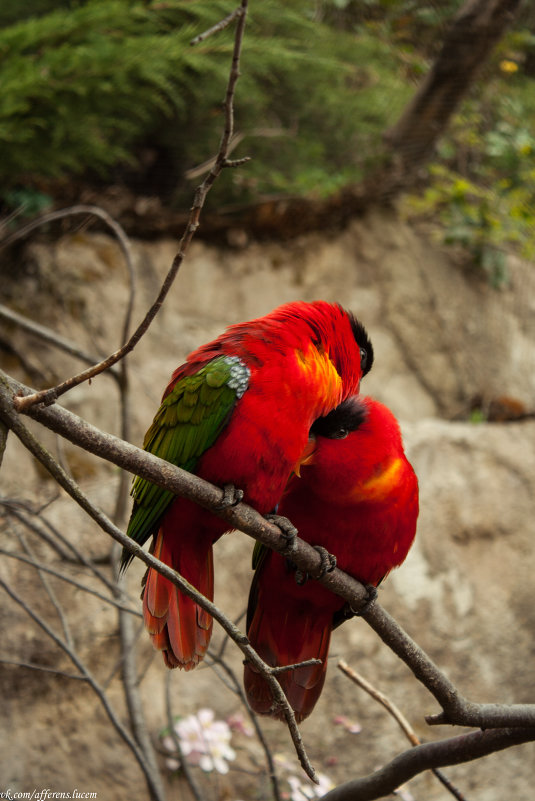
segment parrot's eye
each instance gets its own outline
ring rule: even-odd
[[[366,367],[368,358],[367,350],[361,347],[360,349],[361,363],[361,370],[364,371]]]
[[[329,438],[336,439],[344,439],[348,436],[349,432],[349,430],[345,428],[340,428],[329,435]]]

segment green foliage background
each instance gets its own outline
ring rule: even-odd
[[[136,147],[145,141],[164,150],[170,159],[169,168],[179,182],[181,173],[213,155],[222,129],[216,118],[221,115],[232,46],[231,29],[191,48],[190,40],[230,12],[235,4],[224,0],[145,3],[134,0],[91,0],[20,20],[0,31],[0,70],[3,90],[0,96],[0,137],[10,158],[3,159],[0,174],[4,188],[17,186],[29,176],[57,177],[93,171],[105,175],[113,165],[136,160]],[[238,190],[242,196],[266,191],[329,192],[359,176],[391,114],[401,109],[411,91],[399,76],[395,50],[373,36],[355,36],[312,20],[310,2],[265,0],[251,5],[237,102],[236,125],[247,136],[239,154],[253,155],[253,162]],[[45,12],[51,3],[27,2]]]
[[[233,43],[232,28],[191,47],[190,41],[234,9],[235,0],[20,0],[0,6],[0,197],[8,208],[24,203],[30,212],[40,210],[53,181],[77,179],[126,182],[144,194],[158,194],[171,204],[189,204],[193,184],[186,172],[215,154],[221,131],[222,105]],[[251,2],[236,102],[236,130],[244,137],[232,155],[253,157],[245,169],[229,172],[216,188],[212,203],[247,202],[272,193],[327,197],[348,184],[360,181],[381,153],[382,135],[395,121],[440,45],[445,25],[461,4],[459,0],[433,4],[412,0],[264,0]],[[505,248],[513,246],[528,255],[533,253],[535,174],[535,4],[527,3],[514,29],[505,37],[442,140],[434,163],[406,207],[410,215],[439,221],[447,242],[462,246],[499,284]],[[147,153],[154,167],[147,168]]]

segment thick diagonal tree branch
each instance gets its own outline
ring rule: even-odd
[[[127,470],[200,504],[228,522],[229,526],[240,530],[280,553],[287,555],[287,544],[278,527],[264,519],[257,511],[242,503],[230,508],[218,509],[223,496],[222,490],[201,479],[109,434],[105,434],[77,416],[56,404],[50,407],[32,407],[27,411],[31,417],[75,444]],[[535,704],[502,705],[498,704],[475,704],[467,700],[424,652],[376,601],[361,616],[405,663],[435,698],[442,708],[442,714],[428,718],[429,723],[448,723],[486,728],[501,727],[535,727]],[[367,599],[366,587],[337,568],[318,580],[328,588],[345,599],[353,609],[359,609]],[[12,396],[30,391],[26,386],[5,377],[0,383],[0,419],[16,431],[18,419]],[[291,553],[293,563],[314,578],[321,573],[321,557],[311,545],[298,538]],[[103,527],[131,552],[172,580],[177,574],[156,560],[116,528]],[[242,647],[244,637],[232,624],[232,638]],[[193,597],[190,585],[185,590],[181,584],[179,588]],[[207,610],[219,621],[211,606]],[[94,511],[83,506],[95,518]]]
[[[298,757],[304,770],[313,781],[317,781],[316,775],[306,753],[294,714],[271,667],[261,659],[249,643],[246,636],[219,609],[215,604],[200,593],[178,573],[146,551],[114,525],[106,515],[95,507],[79,487],[33,436],[23,423],[13,405],[13,396],[8,388],[10,383],[7,377],[0,370],[0,420],[4,421],[21,442],[90,517],[117,542],[150,567],[154,568],[185,594],[189,596],[214,618],[268,682],[275,702],[284,714]],[[124,444],[131,453],[138,452],[138,456],[152,456],[110,435],[105,435],[93,426],[86,424],[93,437],[93,447],[86,448],[91,452],[98,452],[98,441],[112,443],[115,455],[110,461],[131,471],[121,449]],[[158,483],[170,488],[168,479],[178,470],[179,483],[182,474],[200,482],[211,496],[211,501],[203,504],[209,508],[211,503],[216,509],[221,502],[223,492],[208,483],[157,458],[156,468],[161,464],[168,477],[163,480],[157,468],[154,473],[158,475]],[[30,407],[29,413],[37,419],[44,413],[46,418],[50,412],[53,419],[61,408],[55,404],[53,407]],[[262,518],[256,511],[245,505],[246,510],[276,532],[279,548],[281,539],[280,530]],[[84,422],[74,414],[71,423],[76,420],[84,426]],[[177,494],[183,494],[176,487],[176,473],[173,485]],[[20,391],[28,389],[18,384]],[[69,418],[71,413],[62,410]],[[188,496],[195,500],[195,494]]]
[[[475,760],[516,745],[535,740],[535,727],[527,728],[508,728],[474,732],[435,742],[419,745],[400,754],[387,765],[379,770],[367,776],[340,785],[323,796],[321,801],[372,801],[389,795],[402,784],[424,771]]]

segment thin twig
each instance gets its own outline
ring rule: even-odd
[[[141,619],[142,615],[138,610],[126,605],[119,600],[108,597],[86,585],[66,575],[66,574],[40,562],[35,558],[14,552],[0,547],[0,554],[18,560],[34,567],[45,573],[52,575],[61,580],[83,591],[96,597],[100,600],[125,612]]]
[[[239,76],[239,66],[245,26],[248,0],[242,0],[237,22],[232,60],[224,103],[225,115],[225,123],[217,157],[214,165],[202,183],[195,192],[193,203],[185,230],[179,244],[179,248],[156,299],[131,337],[124,345],[105,359],[88,369],[68,379],[55,387],[14,399],[15,406],[19,412],[28,410],[31,406],[42,403],[48,405],[55,402],[62,394],[108,369],[132,351],[146,332],[159,311],[173,284],[190,244],[199,225],[200,214],[208,194],[215,181],[225,167],[228,154],[228,146],[233,134],[234,126],[234,109],[233,105],[235,89]]]
[[[21,559],[34,567],[45,590],[51,602],[55,609],[62,627],[65,641],[71,650],[74,645],[69,625],[63,609],[46,575],[49,571],[43,569],[37,560],[33,551],[22,531],[17,531],[16,535],[20,543],[29,556],[25,559],[20,555]]]
[[[88,680],[87,676],[80,674],[76,674],[63,671],[46,666],[34,663],[11,659],[5,659],[0,656],[0,663],[2,664],[16,666],[53,674],[66,678],[84,681],[87,682]]]
[[[0,304],[0,318],[19,327],[42,340],[62,350],[72,356],[88,364],[93,365],[98,358],[86,352],[71,342],[50,329],[15,312],[3,304]],[[111,368],[109,373],[113,378],[117,380],[119,376],[118,368]]]
[[[394,718],[409,741],[414,746],[419,746],[421,742],[407,719],[396,705],[392,701],[369,682],[360,674],[349,666],[344,660],[340,660],[337,666],[347,677],[364,690],[373,698],[379,702]],[[435,776],[458,801],[466,801],[465,797],[438,768],[432,768],[431,771]]]
[[[225,29],[236,19],[244,14],[244,9],[240,6],[233,11],[229,15],[206,31],[196,36],[190,41],[190,45],[194,46],[202,42],[213,35],[218,33]]]
[[[293,670],[300,668],[312,666],[321,665],[323,660],[315,658],[309,659],[301,662],[280,666],[276,666],[272,667],[272,671],[273,675],[277,675]]]
[[[123,658],[122,652],[117,660],[116,660],[107,677],[102,683],[103,688],[107,689],[117,674],[121,669]],[[132,638],[132,641],[137,643],[144,632],[145,628],[143,621],[141,620],[139,625]],[[151,656],[157,652],[152,648],[150,652]],[[139,686],[141,680],[138,676],[137,685]]]
[[[223,659],[226,648],[230,640],[227,634],[222,638],[222,641],[218,651],[218,658]],[[233,621],[236,626],[239,626],[241,621],[245,618],[246,614],[246,610],[245,610],[239,614],[237,618]]]

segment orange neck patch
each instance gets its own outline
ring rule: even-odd
[[[297,366],[307,384],[314,389],[319,404],[323,404],[326,412],[338,405],[342,396],[342,380],[327,353],[319,350],[311,343],[305,353],[301,350],[295,350]]]

